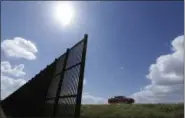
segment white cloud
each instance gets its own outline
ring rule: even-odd
[[[23,64],[17,65],[16,64],[13,68],[12,65],[7,61],[1,61],[1,100],[7,97],[8,96],[24,84],[26,83],[26,80],[19,78],[13,78],[8,75],[13,75],[15,77],[20,77],[25,75],[26,73],[22,70],[24,69],[24,65]]]
[[[149,74],[147,75],[146,76],[147,79],[151,80],[151,84],[146,86],[138,92],[133,94],[134,95],[130,95],[135,98],[136,102],[141,103],[147,103],[151,102],[155,103],[168,102],[176,102],[183,101],[184,91],[184,54],[184,47],[183,49],[184,43],[184,36],[179,36],[172,41],[172,50],[173,52],[171,54],[163,55],[157,58],[156,63],[151,65],[149,69]]]
[[[24,68],[24,64],[16,65],[15,64],[14,69],[8,61],[2,61],[1,64],[1,73],[11,74],[12,75],[17,77],[24,76],[26,74],[23,70]]]
[[[16,37],[12,39],[3,40],[1,43],[1,48],[7,56],[19,58],[24,58],[29,60],[33,60],[36,59],[36,55],[34,55],[38,52],[37,48],[34,43],[29,40],[24,39],[20,37]]]
[[[24,84],[27,82],[23,79],[16,79],[6,76],[4,76],[1,72],[1,100],[2,100],[12,93]]]
[[[107,100],[105,98],[94,96],[88,93],[84,93],[82,96],[82,104],[107,104]]]

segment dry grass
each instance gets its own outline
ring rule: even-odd
[[[125,104],[121,104],[123,105],[83,105],[81,111],[81,116],[85,118],[184,118],[184,104],[135,104],[131,105]]]

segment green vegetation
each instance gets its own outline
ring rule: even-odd
[[[115,105],[83,105],[81,108],[81,114],[82,118],[184,118],[184,104],[131,104],[133,105],[126,104],[122,104],[118,105],[114,104]]]

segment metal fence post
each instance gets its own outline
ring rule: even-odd
[[[65,73],[65,70],[67,63],[69,53],[69,49],[67,49],[66,52],[66,54],[64,62],[62,71],[60,75],[60,79],[58,87],[56,94],[54,106],[54,109],[52,117],[55,118],[57,111],[58,102],[60,97],[60,93],[62,86],[63,81]]]
[[[78,92],[76,100],[75,113],[75,118],[80,118],[81,106],[82,93],[83,85],[84,72],[85,66],[86,53],[87,47],[87,42],[88,36],[86,33],[84,36],[84,43],[82,55],[82,62],[80,68],[79,82],[78,87],[78,88],[77,92],[78,90],[77,94]]]

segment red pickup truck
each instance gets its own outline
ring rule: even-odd
[[[112,98],[110,98],[108,99],[108,103],[111,104],[118,103],[122,103],[131,104],[135,102],[136,101],[132,98],[130,98],[123,96],[116,96]]]

